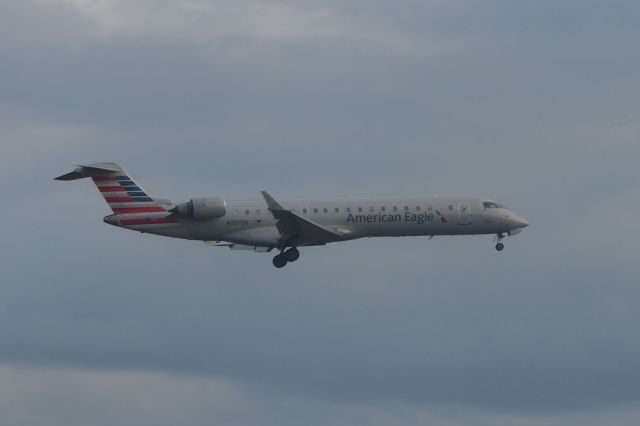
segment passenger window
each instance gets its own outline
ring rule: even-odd
[[[317,213],[316,214],[318,213],[318,208],[313,208],[313,213]]]
[[[409,211],[409,207],[408,206],[404,206],[404,210],[407,211]]]
[[[334,209],[335,213],[339,213],[339,208],[336,208]]]
[[[261,214],[261,210],[260,209],[256,209],[256,214],[259,215]]]
[[[397,206],[393,206],[393,211],[396,212],[398,211],[398,207]]]
[[[249,215],[250,213],[250,211],[249,210],[245,210],[245,215]]]
[[[307,214],[308,210],[307,212],[307,208],[303,208],[302,210],[303,214]]]
[[[448,208],[451,212],[453,209],[453,205],[449,205]]]
[[[383,206],[380,208],[381,212],[385,212],[386,211],[386,207],[384,206]]]
[[[325,214],[328,213],[328,209],[327,208],[323,208],[323,211]]]
[[[358,212],[360,212],[360,214],[363,210],[363,208],[362,207],[358,207]]]
[[[351,208],[349,207],[346,208],[347,213],[351,213]]]
[[[375,211],[375,207],[373,206],[372,205],[369,209],[370,212],[374,212]]]
[[[421,207],[420,206],[416,206],[416,211],[420,211],[421,209]]]

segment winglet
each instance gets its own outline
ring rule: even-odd
[[[278,202],[265,191],[260,191],[263,196],[267,204],[269,209],[273,212],[274,211],[281,211],[285,210]]]

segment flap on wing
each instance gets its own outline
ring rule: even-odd
[[[285,209],[265,191],[261,192],[266,201],[269,209],[273,215],[279,222],[278,228],[283,237],[287,238],[301,238],[305,240],[322,241],[335,241],[342,238],[342,234],[331,230],[306,218],[299,215],[293,211]]]

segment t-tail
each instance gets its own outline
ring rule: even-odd
[[[151,233],[156,233],[169,236],[184,237],[182,227],[177,226],[178,220],[169,210],[173,205],[167,200],[152,197],[137,183],[131,177],[119,164],[108,162],[78,166],[71,172],[55,178],[54,180],[67,181],[87,178],[91,178],[98,190],[112,210],[113,214],[105,217],[104,221],[109,224]]]

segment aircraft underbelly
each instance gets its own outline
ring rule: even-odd
[[[221,236],[222,240],[234,243],[258,246],[277,246],[281,236],[276,227],[274,226],[266,226],[264,227],[259,227],[231,232]]]
[[[144,233],[152,234],[169,237],[183,239],[188,239],[189,235],[186,229],[178,224],[164,224],[156,225],[150,224],[152,225],[143,225],[123,226],[124,228],[133,230],[138,231]]]

